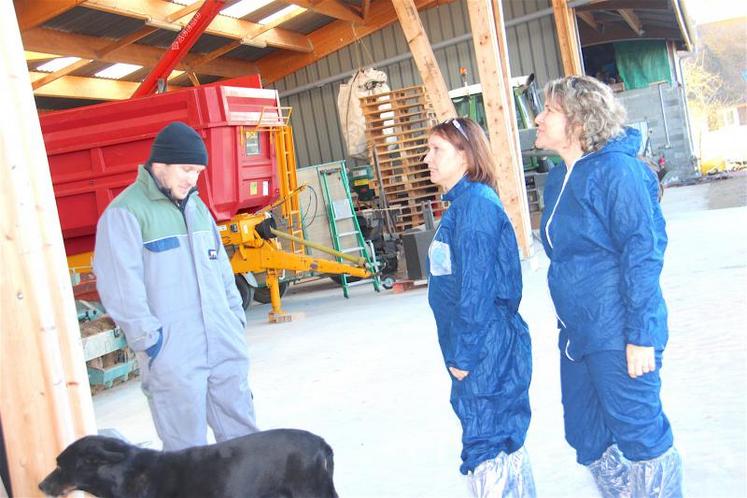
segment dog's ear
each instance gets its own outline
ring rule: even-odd
[[[129,450],[129,445],[117,439],[105,437],[97,437],[96,444],[89,446],[83,458],[87,464],[93,465],[114,464],[122,461],[128,456]]]

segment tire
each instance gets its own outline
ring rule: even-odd
[[[236,274],[235,277],[235,282],[240,295],[242,300],[242,306],[245,311],[249,309],[253,297],[255,293],[255,288],[250,285],[242,275]]]
[[[395,279],[393,277],[389,276],[382,279],[382,285],[386,290],[392,289],[395,283]]]
[[[271,303],[270,291],[268,287],[259,287],[254,290],[253,300],[257,302],[263,304],[267,304]],[[279,291],[280,297],[283,297],[287,290],[289,286],[289,282],[279,282]]]
[[[330,277],[329,278],[339,285],[341,286],[342,284],[342,275],[336,274],[334,275],[330,275]],[[361,277],[349,276],[347,276],[347,282],[348,284],[361,280]]]

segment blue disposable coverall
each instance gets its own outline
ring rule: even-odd
[[[500,452],[513,453],[523,446],[531,415],[528,396],[531,373],[531,343],[526,324],[518,312],[522,291],[522,277],[516,241],[512,226],[495,191],[484,184],[472,182],[464,177],[442,197],[451,204],[442,219],[429,251],[429,302],[436,320],[439,342],[446,365],[470,372],[461,382],[452,377],[451,404],[461,422],[463,446],[461,472],[467,474],[482,462],[495,458]]]
[[[578,462],[587,465],[598,460],[607,448],[616,443],[627,459],[636,461],[654,459],[672,447],[672,433],[659,399],[661,355],[667,341],[667,312],[659,282],[667,240],[664,221],[658,202],[658,182],[653,172],[636,157],[641,135],[635,129],[626,129],[624,134],[606,144],[601,150],[583,155],[569,171],[563,163],[550,171],[544,193],[545,208],[541,224],[541,235],[545,250],[551,261],[548,273],[548,282],[558,318],[562,389],[566,438],[576,450]],[[625,353],[626,344],[654,347],[658,369],[635,379],[628,377]]]
[[[257,431],[251,392],[248,383],[249,362],[244,331],[246,320],[232,271],[214,221],[207,208],[194,191],[179,206],[164,195],[149,172],[141,165],[136,182],[123,191],[106,209],[97,226],[94,266],[99,294],[107,311],[124,332],[129,346],[136,352],[142,380],[142,388],[148,399],[156,428],[166,450],[174,450],[206,443],[208,423],[219,442]],[[157,355],[151,358],[145,351],[161,341]]]

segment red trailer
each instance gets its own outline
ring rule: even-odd
[[[107,205],[135,179],[139,165],[147,160],[154,137],[166,125],[175,121],[185,122],[201,134],[206,144],[210,163],[197,184],[201,196],[218,222],[246,309],[259,284],[255,300],[272,303],[271,321],[290,319],[281,309],[280,297],[288,285],[278,282],[286,270],[300,274],[307,272],[342,274],[366,278],[376,273],[371,258],[357,258],[329,249],[339,260],[351,258],[355,265],[307,256],[298,197],[292,134],[288,122],[290,109],[279,107],[277,91],[259,88],[259,77],[241,78],[240,84],[254,83],[256,87],[209,85],[167,93],[46,114],[40,117],[69,265],[74,274],[89,272],[97,222]],[[254,230],[266,217],[260,210],[275,203],[286,228],[275,235],[289,240],[289,250],[284,250],[276,240],[263,240]],[[87,280],[84,285],[76,286],[76,297],[94,299],[93,281]],[[258,274],[263,277],[264,286],[254,278]]]
[[[183,121],[201,134],[207,146],[210,162],[198,185],[201,197],[219,222],[228,221],[239,212],[253,212],[277,199],[279,190],[275,148],[266,127],[283,125],[277,91],[259,88],[259,77],[254,77],[255,88],[216,86],[202,86],[169,93],[45,114],[40,116],[67,256],[93,251],[96,224],[100,215],[112,199],[136,178],[138,166],[147,160],[152,142],[160,129],[173,121]]]

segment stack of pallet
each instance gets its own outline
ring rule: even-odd
[[[422,86],[415,86],[361,98],[361,107],[366,120],[366,132],[371,162],[374,166],[378,163],[380,172],[381,182],[375,181],[375,188],[378,194],[393,211],[396,231],[400,232],[423,224],[423,204],[430,202],[437,215],[442,208],[440,198],[442,189],[430,182],[428,169],[423,160],[427,150],[428,131],[436,123],[433,111]]]

